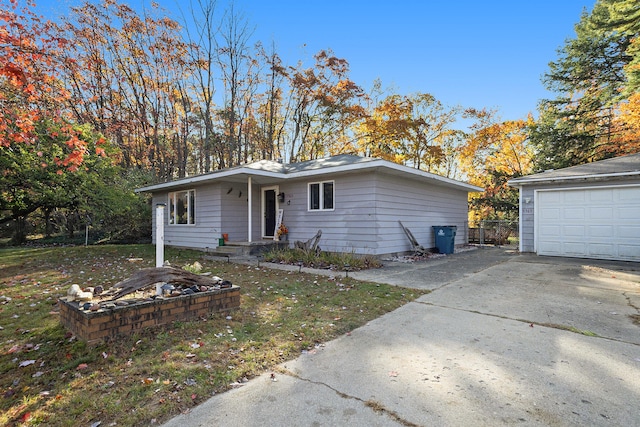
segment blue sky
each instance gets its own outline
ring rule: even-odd
[[[382,79],[383,87],[391,87],[396,93],[405,94],[424,92],[432,94],[445,105],[497,109],[501,118],[505,120],[524,118],[530,112],[534,113],[539,99],[554,96],[545,91],[540,79],[566,39],[574,36],[574,27],[584,9],[591,10],[596,0],[540,0],[532,1],[510,0],[398,0],[394,1],[364,0],[331,0],[315,1],[293,0],[235,0],[236,9],[244,12],[251,25],[255,26],[254,39],[269,45],[273,42],[285,63],[292,65],[301,60],[310,65],[314,54],[322,49],[332,49],[336,56],[346,59],[350,64],[352,80],[368,91],[376,78]],[[51,19],[67,12],[69,5],[80,4],[75,0],[39,0],[39,12]],[[155,0],[170,12],[177,11],[177,0]],[[218,7],[221,11],[229,0],[217,0]],[[132,6],[140,5],[141,0],[130,0]]]

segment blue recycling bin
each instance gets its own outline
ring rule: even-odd
[[[454,253],[456,230],[457,232],[457,226],[432,226],[433,231],[435,240],[435,246],[439,253],[446,254],[450,254]]]

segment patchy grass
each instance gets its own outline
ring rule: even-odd
[[[67,333],[59,323],[57,301],[74,282],[83,287],[101,284],[106,288],[128,277],[137,269],[154,266],[155,249],[150,245],[0,249],[0,425],[88,426],[98,422],[102,425],[137,426],[159,423],[198,404],[212,395],[226,390],[318,346],[416,298],[425,292],[341,278],[335,279],[295,272],[284,272],[253,266],[221,263],[204,259],[201,252],[167,248],[165,256],[175,266],[201,264],[203,272],[211,272],[241,287],[241,306],[238,310],[191,322],[177,322],[169,327],[152,329],[112,342],[89,346]]]
[[[573,326],[559,325],[561,324],[542,322],[544,323],[536,323],[542,326],[563,330],[583,335],[593,337],[598,337],[599,335],[594,332],[587,330],[581,330]]]
[[[352,253],[341,253],[321,252],[318,254],[312,251],[306,251],[296,248],[292,249],[276,249],[269,251],[264,254],[264,260],[268,262],[296,265],[302,265],[306,267],[335,270],[340,271],[354,271],[372,268],[378,268],[382,266],[381,262],[375,257],[366,255],[363,256]]]

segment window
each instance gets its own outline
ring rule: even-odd
[[[325,181],[327,182],[310,183],[308,191],[309,195],[309,210],[334,210],[334,181]]]
[[[169,224],[176,224],[195,225],[195,190],[187,190],[185,191],[172,192],[168,194],[169,202]]]

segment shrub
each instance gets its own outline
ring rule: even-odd
[[[379,268],[382,264],[377,258],[371,255],[360,255],[353,253],[321,252],[317,254],[311,251],[306,251],[296,248],[294,249],[276,249],[268,251],[264,253],[264,261],[271,262],[294,265],[302,265],[306,267],[319,268],[326,268],[334,270],[343,271],[347,270],[352,271],[373,268]]]

